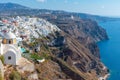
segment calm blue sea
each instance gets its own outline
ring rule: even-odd
[[[102,62],[109,68],[111,76],[110,74],[110,76],[108,80],[120,80],[120,21],[114,21],[112,22],[113,21],[109,22],[99,23],[99,25],[100,25],[104,28],[105,28],[107,32],[110,39],[105,41],[99,42],[98,45],[100,49],[101,57]]]

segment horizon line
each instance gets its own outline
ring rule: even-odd
[[[46,10],[59,11],[61,11],[73,13],[78,13],[91,15],[96,16],[109,17],[116,18],[120,18],[120,15],[105,15],[92,13],[86,12],[75,11],[65,10],[59,9],[55,9],[43,8],[37,8],[31,7],[26,5],[13,2],[0,2],[0,4],[7,4],[8,3],[20,5],[26,7],[33,9],[39,9],[43,10],[41,9]]]

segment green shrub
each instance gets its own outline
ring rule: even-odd
[[[25,53],[29,53],[31,51],[27,50],[26,49]]]
[[[35,53],[33,54],[31,54],[31,58],[35,60],[40,60],[44,59],[37,54]]]
[[[37,42],[32,42],[28,45],[32,47],[33,47],[37,44],[39,43]]]
[[[44,45],[44,46],[48,51],[49,49],[48,45]]]
[[[0,59],[4,65],[4,56],[2,55],[1,54]]]
[[[43,52],[42,54],[42,58],[43,57],[46,59],[50,59],[50,58],[49,54]]]
[[[12,72],[9,77],[10,80],[21,80],[21,76],[20,73],[16,71],[12,71]]]

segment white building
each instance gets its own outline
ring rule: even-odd
[[[4,56],[5,61],[3,62],[6,64],[14,65],[18,65],[18,61],[20,60],[21,56],[21,52],[19,46],[18,48],[16,37],[13,33],[9,32],[4,32],[2,36],[3,37],[1,45],[1,53],[0,54]]]
[[[0,75],[3,79],[4,75],[4,67],[2,61],[0,59]]]

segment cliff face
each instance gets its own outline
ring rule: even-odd
[[[92,54],[97,57],[100,57],[99,53],[99,49],[97,45],[96,46],[96,42],[103,40],[108,39],[108,37],[106,31],[98,25],[95,21],[89,20],[85,20],[78,18],[80,17],[75,17],[71,19],[71,18],[70,16],[66,17],[68,18],[64,17],[66,15],[63,15],[63,17],[58,16],[57,18],[51,17],[53,18],[47,18],[48,20],[54,24],[55,24],[62,30],[74,38],[78,40],[80,40],[78,41],[91,51]]]
[[[65,43],[63,40],[64,44],[56,47],[60,47],[59,48],[52,50],[52,53],[57,56],[57,57],[62,59],[64,61],[70,66],[76,68],[78,71],[79,72],[84,75],[78,75],[84,78],[85,76],[85,79],[83,80],[90,80],[94,79],[94,80],[98,78],[97,76],[99,76],[103,75],[107,73],[107,70],[103,70],[104,66],[100,61],[99,58],[92,54],[92,53],[89,48],[85,47],[86,46],[82,44],[79,42],[80,41],[76,39],[70,35],[63,32],[61,33],[60,33],[59,37],[61,36],[63,37],[64,35]],[[79,79],[80,78],[76,79],[79,80]],[[68,74],[70,73],[65,73]],[[58,42],[59,44],[59,41]]]
[[[85,79],[87,80],[91,80],[96,78],[97,80],[98,76],[102,76],[106,74],[107,73],[107,69],[103,69],[104,67],[104,66],[100,61],[100,56],[99,49],[96,43],[97,42],[103,40],[108,39],[107,35],[105,30],[99,26],[98,25],[95,21],[89,20],[84,20],[77,17],[74,17],[74,19],[61,17],[59,19],[57,16],[57,19],[51,18],[47,19],[54,24],[55,24],[64,32],[62,32],[58,34],[57,32],[55,39],[56,41],[55,42],[56,45],[53,45],[58,47],[60,47],[55,50],[52,50],[55,55],[63,60],[68,64],[73,67],[77,68],[80,72],[86,76],[89,76]],[[59,40],[60,37],[61,37],[65,38],[60,40],[63,40],[63,43],[64,44],[58,45],[57,44],[58,42],[58,44],[62,42],[62,41]]]

